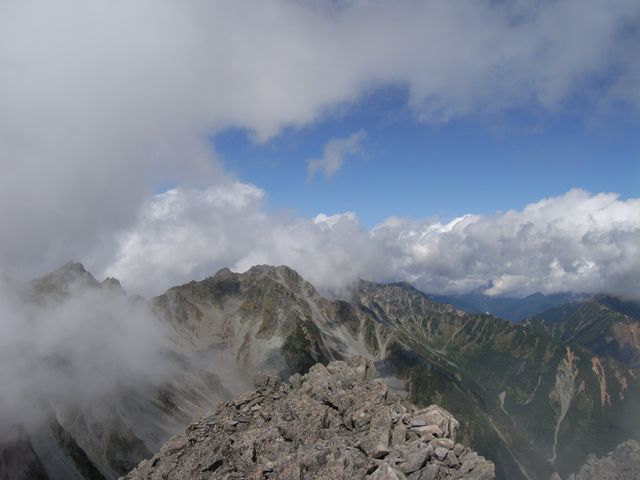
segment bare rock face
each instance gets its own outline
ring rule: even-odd
[[[222,404],[210,415],[189,425],[185,432],[172,437],[153,458],[144,461],[124,478],[128,480],[154,479],[266,479],[294,480],[311,479],[430,480],[452,479],[487,480],[495,478],[493,464],[455,441],[458,423],[446,410],[434,405],[420,409],[392,395],[387,385],[375,377],[375,369],[370,362],[356,356],[351,363],[336,361],[327,365],[315,364],[305,376],[293,375],[286,384],[266,375],[258,375],[255,382],[256,390]]]
[[[589,456],[586,463],[581,467],[578,473],[569,477],[568,480],[627,480],[640,478],[640,443],[635,440],[629,440],[619,445],[614,451],[601,458],[597,458],[594,454]]]

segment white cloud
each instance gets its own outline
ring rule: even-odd
[[[308,165],[308,175],[310,179],[315,176],[317,172],[322,171],[327,179],[332,178],[335,173],[341,168],[346,157],[355,155],[362,152],[362,142],[366,137],[364,130],[360,130],[344,138],[332,138],[325,144],[323,157],[309,160]]]
[[[287,126],[303,127],[342,103],[351,101],[379,86],[392,83],[406,85],[415,112],[427,121],[445,121],[452,117],[532,104],[555,111],[577,95],[587,99],[587,110],[618,101],[638,106],[640,78],[635,59],[639,46],[638,23],[640,4],[635,0],[560,0],[552,2],[429,1],[425,2],[387,0],[334,2],[282,0],[217,0],[61,1],[3,0],[0,4],[0,194],[0,266],[28,277],[70,259],[112,255],[113,235],[130,227],[154,186],[168,178],[185,187],[201,187],[228,182],[211,152],[210,138],[228,126],[249,128],[259,140],[268,139]]]
[[[232,186],[216,187],[203,192],[177,189],[158,196],[146,207],[136,227],[121,238],[117,262],[104,267],[104,274],[114,275],[136,291],[159,293],[170,285],[210,275],[223,265],[242,272],[255,264],[286,264],[296,269],[307,279],[325,291],[341,290],[360,277],[380,281],[405,280],[428,292],[462,293],[493,283],[491,294],[525,295],[537,291],[548,293],[561,291],[600,292],[637,296],[640,288],[640,199],[621,200],[614,194],[591,194],[582,190],[573,190],[561,196],[545,199],[527,206],[522,211],[510,211],[492,216],[466,215],[446,223],[391,218],[368,232],[351,212],[330,216],[321,214],[310,220],[268,214],[262,202],[265,193],[250,185],[236,183]]]
[[[236,182],[201,191],[195,190],[173,189],[156,196],[142,208],[136,227],[118,236],[119,248],[114,260],[110,260],[108,271],[116,273],[123,279],[127,279],[126,288],[136,292],[154,292],[161,293],[163,289],[177,282],[185,282],[197,277],[202,277],[213,270],[232,264],[259,242],[260,230],[266,228],[269,220],[262,207],[263,191],[255,186]],[[92,258],[88,263],[99,263]]]
[[[407,222],[380,226],[373,230],[373,237],[396,251],[401,263],[396,273],[429,291],[462,292],[485,286],[491,281],[494,286],[488,293],[522,295],[540,291],[545,293],[566,291],[589,292],[606,292],[637,296],[640,289],[640,261],[637,256],[640,243],[640,199],[622,201],[614,194],[593,194],[575,189],[561,196],[545,199],[527,206],[521,211],[511,211],[493,216],[466,216],[445,225],[432,222]]]
[[[116,258],[101,268],[100,274],[117,276],[128,290],[145,294],[160,293],[169,286],[213,274],[218,269],[226,266],[243,271],[256,264],[287,264],[300,269],[310,281],[328,289],[342,288],[375,263],[376,247],[371,244],[369,234],[360,227],[354,214],[350,213],[331,216],[319,215],[313,219],[295,219],[287,216],[267,213],[263,203],[264,192],[253,186],[237,182],[229,185],[210,188],[204,191],[175,189],[156,196],[143,210],[136,226],[120,237]]]

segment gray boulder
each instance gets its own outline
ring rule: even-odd
[[[594,454],[589,456],[586,463],[581,467],[577,474],[572,474],[567,480],[623,480],[640,479],[640,443],[635,440],[629,440],[619,445],[614,451],[601,458],[597,458]]]

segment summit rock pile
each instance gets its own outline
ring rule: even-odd
[[[350,364],[338,360],[325,366],[316,363],[305,376],[294,374],[287,384],[267,375],[257,375],[255,382],[256,390],[219,405],[212,414],[189,425],[185,431],[171,438],[154,457],[141,463],[124,478],[128,480],[157,479],[264,479],[299,480],[303,479],[438,480],[446,479],[487,480],[494,478],[494,465],[455,440],[459,423],[445,410],[435,405],[419,408],[393,395],[386,384],[377,378],[373,364],[361,357],[355,357]]]

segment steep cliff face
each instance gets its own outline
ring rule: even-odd
[[[455,442],[458,423],[448,412],[434,405],[421,409],[392,395],[387,385],[375,378],[375,369],[372,363],[357,356],[351,365],[341,361],[314,365],[304,377],[297,374],[291,377],[290,383],[281,383],[278,379],[261,375],[256,378],[256,391],[243,394],[221,405],[211,414],[190,424],[184,432],[175,436],[155,455],[126,476],[125,480],[147,480],[161,478],[192,480],[216,478],[221,479],[261,479],[270,478],[282,480],[317,479],[336,479],[407,480],[432,479],[489,480],[495,478],[493,465],[466,447]]]
[[[284,374],[306,368],[318,361],[327,361],[334,356],[334,349],[329,348],[331,341],[330,330],[324,329],[329,302],[320,296],[312,286],[287,267],[254,267],[244,274],[235,274],[226,269],[200,282],[193,282],[171,289],[165,294],[152,300],[153,304],[160,317],[171,327],[177,351],[189,354],[195,352],[208,358],[207,363],[223,364],[228,374],[226,380],[232,392],[245,387],[236,383],[245,381],[257,367]]]

